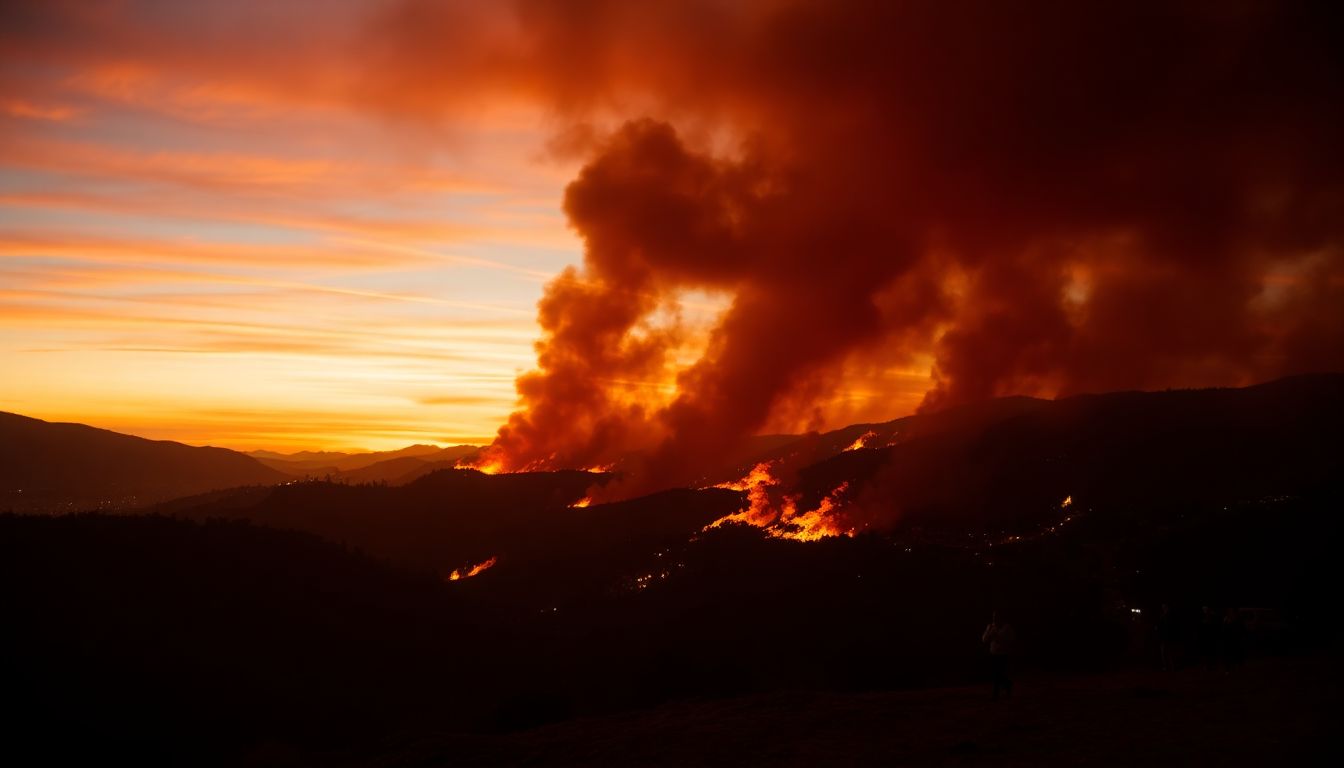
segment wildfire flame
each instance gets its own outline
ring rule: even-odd
[[[739,491],[749,491],[759,486],[776,485],[778,482],[772,473],[772,462],[763,462],[756,465],[743,477],[736,481],[726,482],[715,485],[712,487]]]
[[[476,576],[482,572],[496,565],[497,557],[492,556],[487,560],[477,564],[473,565],[469,568],[460,569],[452,571],[447,578],[448,581],[455,581]]]
[[[799,515],[792,501],[786,504],[779,521],[780,525],[788,528],[775,527],[770,530],[770,535],[779,538],[786,538],[802,541],[813,541],[832,536],[854,536],[854,530],[841,527],[831,515],[839,505],[839,499],[848,488],[848,482],[841,484],[823,499],[817,508]]]
[[[1068,495],[1060,504],[1060,508],[1063,509],[1070,507],[1073,503],[1072,496]]]
[[[868,431],[862,435],[846,448],[845,448],[843,452],[847,452],[857,450],[864,448],[867,442],[878,436],[875,431]]]
[[[509,466],[503,453],[487,449],[474,456],[460,459],[453,465],[457,469],[472,469],[488,475],[551,471],[555,469],[556,454],[517,466]],[[586,467],[579,470],[588,473],[603,474],[611,472],[616,465],[612,463]]]
[[[723,517],[706,526],[703,531],[729,524],[746,524],[763,529],[772,537],[806,541],[813,541],[832,536],[853,536],[855,531],[840,524],[833,514],[839,506],[839,497],[848,489],[848,483],[842,483],[823,499],[817,508],[800,514],[797,509],[797,497],[786,496],[778,506],[771,500],[770,489],[780,484],[772,471],[772,463],[765,462],[756,465],[747,475],[737,481],[718,484],[713,487],[747,492],[747,504],[739,511]]]
[[[570,508],[584,508],[590,506],[593,498],[586,496],[567,506]]]
[[[465,458],[458,461],[454,464],[454,468],[467,469],[473,469],[482,473],[491,475],[501,473],[504,469],[504,465],[502,459],[483,456],[478,456],[474,458]]]

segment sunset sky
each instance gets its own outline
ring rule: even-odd
[[[509,3],[63,0],[4,4],[0,32],[0,409],[160,438],[246,449],[393,448],[416,442],[489,442],[507,421],[498,456],[507,467],[599,464],[627,450],[693,453],[755,432],[833,427],[1003,394],[1055,395],[1115,388],[1232,385],[1343,365],[1339,62],[1311,18],[1273,5],[1160,4],[1153,10],[1013,10],[976,2],[946,13],[933,4],[771,2]]]
[[[7,29],[0,94],[0,366],[5,371],[2,408],[43,418],[79,421],[142,435],[243,448],[396,447],[414,442],[487,441],[514,405],[513,376],[533,363],[534,307],[545,280],[580,257],[580,244],[565,226],[558,198],[575,165],[546,154],[551,127],[543,110],[515,99],[485,99],[437,123],[388,114],[341,96],[355,72],[341,70],[345,36],[358,32],[370,8],[351,3],[272,4],[222,3],[73,4],[33,14],[33,27]]]

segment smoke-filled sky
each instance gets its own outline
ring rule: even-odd
[[[503,423],[489,461],[503,468],[603,465],[639,452],[667,481],[684,479],[752,434],[884,419],[995,395],[1242,384],[1296,372],[1344,369],[1344,43],[1325,6],[1285,2],[1097,3],[719,1],[617,2],[36,2],[5,3],[0,22],[0,409],[194,442],[243,447],[390,447],[411,442],[489,441]]]

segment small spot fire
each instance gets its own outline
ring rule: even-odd
[[[870,430],[859,437],[854,442],[844,449],[844,452],[854,451],[864,448],[868,442],[877,436],[876,432]]]
[[[448,581],[457,581],[466,578],[474,577],[495,565],[497,561],[497,557],[492,556],[487,560],[473,565],[468,568],[456,569],[449,574],[446,579]]]

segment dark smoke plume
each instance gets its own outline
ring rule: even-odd
[[[504,469],[602,465],[637,453],[645,458],[625,492],[688,481],[758,431],[789,419],[826,418],[832,394],[871,384],[874,371],[922,366],[931,375],[921,402],[926,410],[1009,393],[1048,395],[1121,388],[1243,384],[1293,372],[1344,368],[1344,127],[1338,30],[1322,7],[1288,2],[1036,3],[779,2],[521,4],[488,70],[520,92],[547,98],[569,122],[626,119],[593,153],[564,196],[565,212],[586,246],[584,264],[552,281],[541,303],[537,369],[519,379],[520,408],[501,430],[488,458]],[[730,302],[690,366],[676,362],[694,336],[677,309],[687,291],[703,291]],[[398,57],[430,61],[426,11]],[[438,76],[426,66],[414,92],[433,93]]]

